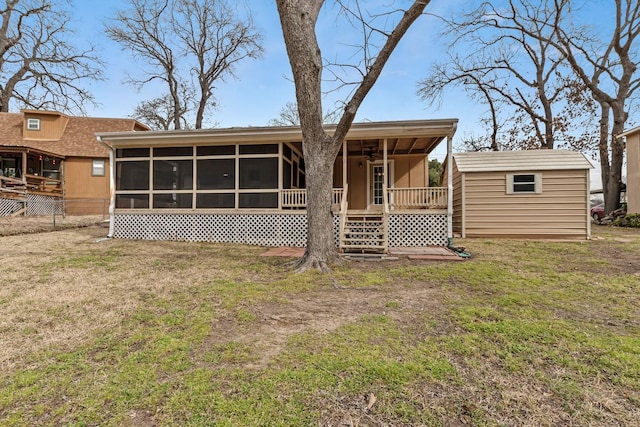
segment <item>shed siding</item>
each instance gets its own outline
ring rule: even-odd
[[[464,174],[465,237],[537,237],[582,238],[588,237],[588,203],[585,190],[587,183],[587,170],[564,170],[560,171],[532,171],[516,173],[542,173],[542,194],[506,194],[506,176],[511,172],[480,172]]]
[[[454,161],[452,177],[453,191],[453,211],[452,222],[453,232],[463,235],[463,223],[462,225],[463,207],[462,199],[463,191],[463,187],[462,183],[463,179],[463,175],[459,172]]]
[[[627,154],[627,202],[628,200],[627,212],[630,213],[640,214],[640,129],[638,132],[628,135],[626,140]]]

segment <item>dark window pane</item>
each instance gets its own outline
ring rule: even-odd
[[[240,193],[239,196],[239,208],[277,208],[278,204],[278,193]]]
[[[200,156],[227,155],[235,155],[235,145],[225,145],[223,146],[197,146],[197,155]]]
[[[145,208],[149,208],[149,194],[128,194],[126,195],[116,195],[116,208],[121,209],[130,209]]]
[[[293,170],[293,181],[292,183],[294,188],[298,188],[298,163],[294,161],[293,164],[292,168]]]
[[[278,154],[278,144],[259,144],[255,145],[239,145],[239,154]]]
[[[149,161],[130,161],[128,162],[118,162],[116,170],[116,190],[149,190]]]
[[[516,183],[534,183],[535,181],[535,175],[531,174],[527,174],[525,175],[514,175],[513,178],[513,182]]]
[[[155,194],[153,197],[153,208],[191,208],[192,204],[192,194]]]
[[[263,189],[278,188],[278,158],[252,159],[241,159],[239,161],[240,188],[245,189]]]
[[[235,193],[226,193],[212,194],[206,193],[204,194],[197,194],[196,207],[201,209],[208,208],[235,208]]]
[[[288,189],[292,188],[291,186],[292,180],[291,178],[292,168],[290,163],[284,160],[283,165],[283,188]]]
[[[235,189],[235,159],[206,159],[197,161],[197,189],[201,190],[214,189]]]
[[[154,148],[153,153],[154,157],[163,157],[186,156],[193,156],[193,148],[189,146],[187,147],[170,147]]]
[[[119,158],[143,157],[149,157],[150,149],[148,148],[127,148],[123,149],[116,149],[116,157]]]
[[[535,191],[535,184],[514,184],[513,192],[521,192],[534,193]]]
[[[292,156],[292,151],[290,147],[288,145],[284,144],[283,147],[283,156],[288,159],[291,160]]]
[[[154,160],[153,183],[154,190],[188,190],[193,188],[192,175],[193,175],[192,160]]]
[[[299,180],[298,185],[299,183],[299,188],[306,188],[306,181],[305,174],[301,172],[299,175]]]

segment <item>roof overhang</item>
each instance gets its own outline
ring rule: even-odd
[[[0,146],[0,153],[22,153],[42,155],[63,159],[65,159],[65,155],[58,154],[44,150],[29,147],[19,146]]]
[[[299,126],[285,126],[283,127],[252,127],[209,129],[191,130],[109,132],[96,134],[99,140],[114,148],[180,145],[194,144],[198,145],[209,144],[255,143],[296,142],[302,142],[302,132]],[[354,123],[351,127],[346,138],[347,142],[373,140],[394,139],[396,144],[402,140],[413,141],[414,148],[416,141],[422,141],[421,151],[427,153],[434,149],[445,137],[452,137],[456,130],[458,119],[438,119],[436,120],[421,120]],[[335,131],[336,125],[325,125],[325,131],[331,135]]]

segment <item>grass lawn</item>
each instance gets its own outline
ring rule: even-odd
[[[398,261],[342,263],[330,274],[293,274],[287,267],[288,259],[259,257],[265,248],[224,244],[103,240],[105,228],[93,227],[0,237],[2,252],[0,292],[0,426],[96,425],[129,426],[181,425],[188,426],[424,426],[566,426],[640,426],[640,230],[594,226],[594,239],[587,242],[540,242],[505,240],[455,240],[474,256],[465,262]]]

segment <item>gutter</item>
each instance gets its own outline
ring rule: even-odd
[[[109,213],[109,230],[106,238],[113,238],[114,232],[115,214],[114,216],[115,206],[115,162],[114,148],[103,141],[100,135],[97,135],[97,141],[108,149],[109,153],[109,188],[110,192]]]

